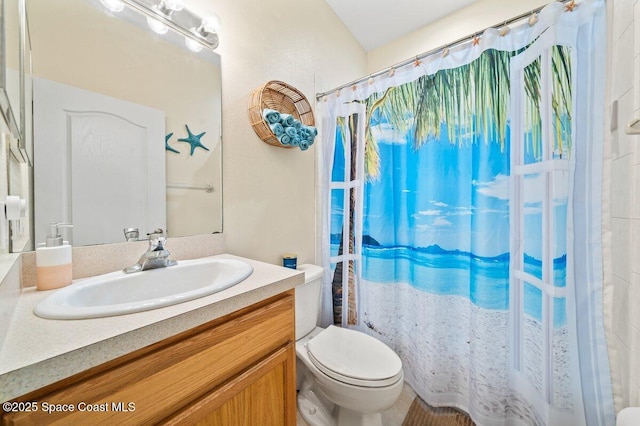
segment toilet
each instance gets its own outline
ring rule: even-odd
[[[298,266],[298,270],[305,272],[305,283],[295,288],[295,297],[298,410],[306,422],[312,426],[382,426],[381,412],[393,406],[401,394],[404,380],[401,360],[393,350],[377,339],[361,332],[331,325],[325,329],[317,326],[319,317],[323,269],[319,266],[306,264]]]

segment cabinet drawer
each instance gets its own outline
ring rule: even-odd
[[[95,373],[71,384],[65,382],[66,387],[32,399],[28,395],[18,400],[38,400],[40,410],[36,412],[4,414],[3,421],[4,425],[40,424],[151,424],[166,418],[186,405],[194,401],[267,355],[295,340],[294,331],[294,306],[293,291],[289,291],[265,303],[259,304],[210,323],[176,337],[128,355],[123,363],[114,366],[113,362],[104,367],[95,367]],[[45,402],[49,404],[68,404],[76,409],[72,412],[45,413],[41,410]],[[104,411],[77,411],[89,407]]]

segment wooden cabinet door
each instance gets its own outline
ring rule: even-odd
[[[237,377],[186,408],[176,415],[167,420],[167,424],[175,425],[182,424],[194,424],[200,426],[249,426],[256,425],[267,426],[296,425],[295,366],[295,343],[290,343],[245,371]]]

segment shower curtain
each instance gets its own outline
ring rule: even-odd
[[[462,408],[480,425],[526,424],[555,425],[613,425],[614,413],[602,317],[602,283],[600,229],[605,48],[604,0],[587,0],[572,8],[553,2],[528,22],[507,30],[489,29],[466,44],[451,48],[324,97],[319,104],[322,113],[323,213],[323,321],[357,329],[379,338],[393,348],[402,359],[406,380],[428,404]]]

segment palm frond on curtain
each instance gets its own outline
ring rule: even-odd
[[[498,142],[503,151],[505,147],[510,97],[509,60],[521,51],[511,52],[489,49],[473,62],[456,68],[441,70],[434,74],[423,76],[412,82],[390,88],[383,92],[374,94],[365,100],[367,114],[365,134],[365,177],[372,182],[380,177],[380,157],[378,143],[371,129],[376,114],[391,125],[396,131],[403,134],[413,128],[414,149],[418,149],[430,139],[438,139],[444,126],[451,142],[459,145],[475,140],[480,135]],[[557,150],[561,159],[563,151],[570,148],[571,140],[566,117],[571,118],[571,76],[568,47],[554,46],[552,57],[553,84],[552,107],[554,112]],[[525,69],[524,80],[527,129],[529,135],[525,140],[526,148],[536,157],[541,156],[541,122],[540,109],[541,95],[540,90],[541,62],[539,58]],[[342,324],[342,282],[343,266],[341,262],[336,268],[332,281],[334,324]],[[351,144],[351,149],[354,153],[356,131],[354,119],[347,120],[339,118],[337,124],[344,144]],[[349,302],[348,323],[353,325],[356,321],[355,304],[355,278],[352,261],[348,263]],[[353,218],[350,218],[349,243],[351,253],[355,242]],[[351,193],[348,213],[355,211],[355,199]],[[345,249],[341,240],[338,254],[342,255]],[[350,165],[355,174],[355,154]]]
[[[570,62],[571,49],[566,46],[553,46],[551,54],[552,75],[554,76],[552,83],[552,107],[554,115],[555,127],[555,139],[557,145],[554,150],[558,152],[559,157],[562,158],[564,152],[570,152],[572,143],[570,126],[572,115],[572,99],[571,82],[572,78]]]
[[[468,135],[494,133],[503,150],[505,145],[507,127],[510,89],[509,60],[521,51],[510,52],[491,49],[482,53],[478,59],[466,65],[450,69],[441,70],[434,74],[423,76],[414,81],[387,89],[384,93],[374,94],[365,101],[367,106],[365,168],[368,181],[378,179],[380,168],[377,142],[371,130],[372,119],[377,113],[397,131],[402,133],[413,127],[414,148],[418,149],[429,140],[439,139],[443,126],[447,130],[451,143],[462,144],[469,141]],[[568,121],[562,118],[571,116],[571,76],[568,56],[570,52],[568,48],[561,46],[554,46],[552,59],[554,92],[551,106],[557,119],[556,129],[561,151],[567,148],[562,146],[563,141],[570,143],[568,130],[564,127]],[[535,155],[542,152],[538,142],[541,130],[540,109],[540,63],[536,62],[525,70],[524,84],[528,109],[528,126],[532,136],[528,147]]]

